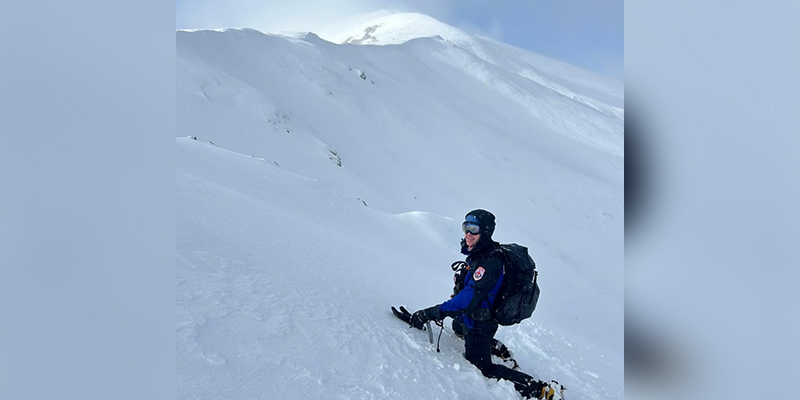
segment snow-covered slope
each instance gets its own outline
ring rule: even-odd
[[[592,103],[606,112],[619,113],[621,119],[624,95],[622,86],[618,81],[598,75],[563,62],[521,49],[487,38],[470,35],[463,31],[448,25],[428,16],[416,13],[393,13],[385,11],[377,12],[357,15],[332,25],[319,35],[325,39],[335,43],[348,43],[382,45],[401,44],[413,39],[428,37],[439,37],[468,51],[485,61],[501,66],[569,97],[577,97],[586,102]],[[611,107],[603,107],[602,102],[608,103]]]
[[[472,208],[486,208],[498,215],[497,241],[527,244],[539,267],[543,294],[534,318],[497,334],[516,354],[522,369],[540,378],[561,380],[576,399],[623,398],[623,119],[621,85],[566,64],[484,38],[460,35],[474,47],[447,37],[457,29],[439,23],[422,35],[417,24],[428,19],[413,15],[380,16],[390,31],[374,30],[378,42],[393,36],[396,44],[381,46],[330,43],[313,34],[266,35],[254,30],[177,31],[177,134],[178,398],[515,398],[511,384],[486,380],[460,356],[464,346],[446,329],[442,339],[442,353],[437,355],[420,332],[408,330],[388,312],[391,304],[416,309],[445,301],[452,290],[450,263],[463,257],[458,252],[461,217]]]

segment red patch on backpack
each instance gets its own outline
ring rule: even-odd
[[[473,276],[473,278],[475,281],[479,281],[483,276],[485,272],[485,270],[483,267],[479,267],[475,272]]]

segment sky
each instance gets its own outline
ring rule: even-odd
[[[509,44],[567,62],[612,78],[624,79],[624,0],[510,0],[501,2],[480,0],[443,0],[439,1],[419,0],[400,1],[394,0],[296,0],[292,1],[218,0],[176,0],[176,29],[247,27],[265,31],[319,31],[330,24],[356,14],[384,10],[423,13],[470,33],[490,37]]]

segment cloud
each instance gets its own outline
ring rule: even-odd
[[[483,27],[471,22],[458,22],[454,24],[454,26],[468,33],[475,35],[488,37],[503,42],[503,35],[504,31],[502,22],[496,18],[491,18],[487,27]]]
[[[253,28],[263,31],[283,31],[312,30],[328,21],[338,18],[342,18],[357,11],[357,0],[351,0],[332,2],[321,2],[302,0],[289,2],[283,1],[262,2],[250,0],[232,0],[228,1],[212,0],[202,0],[198,1],[185,2],[177,7],[178,18],[177,23],[179,28],[207,28],[246,27]]]
[[[338,0],[321,2],[316,0],[272,1],[267,2],[252,0],[200,0],[196,1],[180,0],[176,4],[176,24],[178,29],[190,28],[201,29],[206,28],[245,27],[257,29],[265,32],[290,31],[307,31],[318,32],[333,23],[357,14],[386,10],[404,12],[419,11],[433,16],[446,14],[450,8],[447,1],[432,5],[413,1],[402,3],[391,0]]]

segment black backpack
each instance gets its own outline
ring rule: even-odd
[[[514,325],[531,316],[536,307],[540,292],[537,280],[538,273],[533,260],[530,256],[526,247],[516,244],[503,244],[499,246],[502,254],[504,269],[504,279],[493,305],[494,318],[498,324],[506,326]]]

